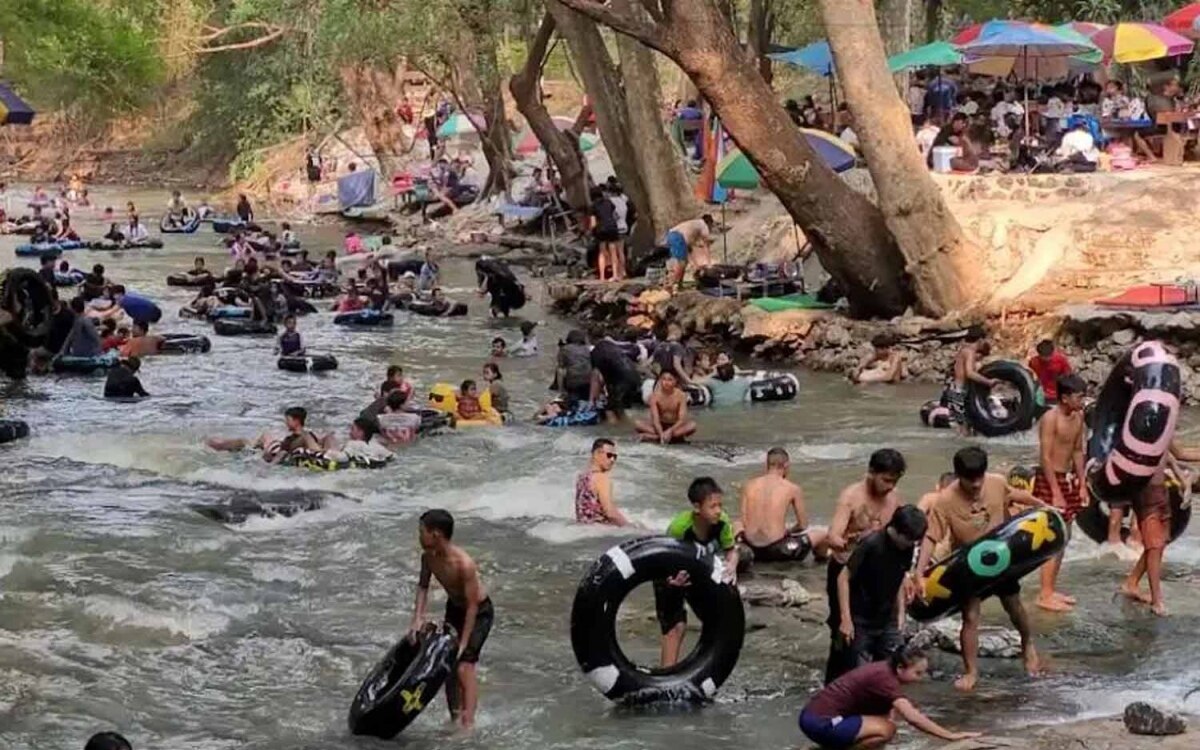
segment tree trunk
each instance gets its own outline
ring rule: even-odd
[[[505,111],[502,91],[503,79],[498,56],[498,38],[493,24],[496,11],[491,0],[460,0],[459,13],[474,42],[474,76],[478,86],[479,101],[486,124],[480,133],[481,149],[489,167],[489,173],[481,194],[481,198],[508,192],[513,178],[511,135]]]
[[[594,0],[557,0],[646,43],[670,57],[688,74],[721,118],[725,127],[757,169],[767,187],[775,193],[814,246],[824,268],[844,287],[854,314],[890,316],[902,313],[913,299],[906,283],[903,258],[880,213],[867,199],[849,188],[821,161],[791,121],[758,71],[748,62],[718,5],[712,0],[667,3],[658,23],[618,12]]]
[[[623,92],[618,75],[597,27],[590,19],[556,2],[549,2],[546,9],[554,18],[560,34],[567,44],[596,115],[596,122],[615,173],[642,218],[653,216],[649,197],[632,143]],[[633,254],[653,248],[656,237],[650,221],[638,221],[630,243]]]
[[[939,29],[943,4],[943,0],[925,0],[925,43],[931,43],[938,40],[939,33]]]
[[[653,52],[639,41],[623,35],[618,35],[617,42],[631,142],[650,205],[650,213],[641,219],[650,221],[654,238],[662,238],[674,226],[683,221],[702,215],[702,210],[692,191],[679,151],[665,130],[662,113],[662,94]],[[636,10],[632,0],[611,0],[612,7],[631,12]]]
[[[854,118],[854,127],[873,179],[886,223],[903,253],[922,312],[938,317],[971,305],[981,290],[979,250],[967,241],[956,219],[949,211],[914,142],[909,112],[894,89],[887,71],[883,43],[876,27],[872,0],[821,0],[824,21],[848,106]]]
[[[748,50],[765,81],[770,85],[773,79],[773,69],[772,62],[767,56],[772,41],[775,19],[773,11],[773,0],[751,0],[748,12],[747,43]]]
[[[881,4],[881,29],[887,57],[910,50],[913,34],[913,4],[918,0],[883,0]],[[899,91],[903,92],[907,91],[909,75],[906,71],[892,76]]]
[[[365,65],[344,66],[339,73],[348,99],[357,110],[367,139],[378,160],[380,171],[385,181],[389,181],[399,168],[400,157],[410,149],[410,139],[405,132],[403,123],[396,113],[396,106],[404,96],[404,66],[399,64],[391,71]]]
[[[542,69],[555,28],[554,19],[548,12],[544,17],[531,45],[523,68],[509,80],[509,88],[515,103],[558,171],[565,190],[567,202],[581,216],[589,207],[588,177],[586,164],[579,149],[571,143],[571,139],[579,137],[574,133],[564,133],[556,125],[541,99],[539,85]]]

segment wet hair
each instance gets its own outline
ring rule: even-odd
[[[82,297],[76,297],[71,299],[69,304],[72,311],[78,314],[83,314],[85,310],[85,305]]]
[[[605,438],[598,438],[592,442],[591,452],[593,453],[605,447],[615,447],[615,443],[611,439]]]
[[[968,446],[957,451],[953,458],[954,472],[957,478],[972,480],[980,478],[986,473],[988,466],[988,457],[986,451],[977,446]]]
[[[711,228],[715,223],[714,217],[710,214],[706,213],[701,217],[704,222]]]
[[[895,345],[895,338],[889,333],[879,333],[872,338],[871,343],[875,348],[888,348]]]
[[[574,329],[569,331],[566,337],[566,343],[571,344],[586,344],[587,340],[585,333],[582,330]]]
[[[888,663],[894,672],[910,667],[918,662],[927,658],[923,651],[913,646],[903,645],[894,650],[888,657]]]
[[[939,489],[947,487],[957,479],[957,475],[953,472],[943,472],[938,479],[938,485]]]
[[[537,324],[531,321],[523,321],[520,326],[520,330],[523,335],[528,336],[535,329]]]
[[[307,415],[307,411],[301,407],[291,407],[284,411],[285,417],[299,421],[302,427],[306,423]]]
[[[889,448],[875,450],[869,458],[868,471],[873,474],[888,474],[902,476],[906,470],[906,463],[904,457],[899,451]]]
[[[85,746],[84,750],[132,750],[132,746],[125,737],[115,732],[102,732],[94,734],[90,737]]]
[[[296,316],[290,313],[284,316],[284,324],[288,323],[289,321],[294,322],[297,320]]]
[[[399,409],[403,407],[408,398],[406,393],[402,390],[398,388],[393,387],[386,392],[386,407],[392,409]]]
[[[924,538],[928,525],[928,521],[924,513],[915,506],[909,503],[898,508],[887,525],[892,528],[899,534],[910,540],[919,541]]]
[[[965,339],[968,343],[974,343],[982,340],[986,338],[986,331],[981,325],[973,325],[968,328]]]
[[[724,492],[712,477],[701,477],[692,481],[687,492],[688,499],[691,504],[698,506],[714,495],[720,495]]]
[[[395,375],[404,373],[402,366],[397,365],[393,365],[388,367],[386,373],[386,377],[388,380],[392,379]]]
[[[116,321],[111,318],[106,318],[101,321],[100,326],[101,331],[105,333],[110,334],[116,331]]]
[[[149,329],[149,325],[147,322],[140,320],[136,320],[132,322],[132,326],[135,331],[140,329],[144,333],[148,333]]]
[[[496,337],[492,339],[491,344],[494,348],[498,344],[503,348],[507,348],[507,344],[506,340],[502,337]]]
[[[141,361],[139,357],[135,355],[132,355],[125,359],[126,365],[131,372],[137,372],[140,368]]]
[[[1054,352],[1055,347],[1053,341],[1045,339],[1039,342],[1036,347],[1036,351],[1039,356],[1048,357]]]
[[[1079,375],[1072,373],[1057,378],[1056,386],[1059,397],[1085,393],[1087,385]]]
[[[292,229],[289,222],[282,222],[281,225],[281,229],[285,231]]]
[[[203,257],[199,256],[197,256],[194,260],[194,264],[199,265],[203,265],[205,261]]]
[[[460,388],[460,393],[465,394],[472,388],[476,387],[476,382],[472,379],[467,379],[462,382]]]
[[[786,450],[780,447],[772,447],[767,453],[767,464],[768,468],[782,468],[791,460]]]
[[[964,113],[960,112],[956,112],[951,118],[951,122],[968,122],[969,120],[968,116]]]
[[[724,363],[716,367],[716,378],[723,381],[731,381],[736,374],[735,366],[731,363]]]
[[[454,528],[454,520],[452,515],[448,511],[441,509],[432,509],[423,513],[420,517],[419,522],[427,531],[439,533],[448,541],[452,539]]]
[[[115,284],[110,286],[110,293],[113,295],[121,295],[125,294],[125,287],[120,284]]]
[[[369,442],[373,437],[379,433],[380,429],[377,420],[361,416],[353,420],[353,425],[359,428],[363,433],[365,442]]]
[[[497,365],[493,363],[489,362],[484,364],[483,369],[485,372],[491,370],[494,374],[496,380],[501,380],[503,377]]]

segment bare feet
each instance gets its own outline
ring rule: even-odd
[[[1056,612],[1070,612],[1073,608],[1071,604],[1051,593],[1048,597],[1044,595],[1038,597],[1036,602],[1037,606],[1045,610]]]
[[[1033,677],[1039,676],[1042,670],[1042,664],[1038,652],[1031,643],[1025,650],[1024,655],[1024,665],[1028,676]]]
[[[1139,589],[1135,587],[1131,587],[1127,584],[1123,584],[1119,590],[1120,594],[1134,601],[1147,604],[1151,603],[1151,599],[1148,593],[1144,593]]]
[[[978,679],[978,673],[968,673],[959,677],[954,684],[955,688],[964,692],[968,692],[973,691]]]
[[[1151,605],[1151,610],[1156,616],[1161,617],[1167,617],[1168,613],[1164,602],[1159,602]]]

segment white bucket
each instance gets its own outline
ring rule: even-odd
[[[951,160],[958,155],[958,148],[947,146],[940,146],[932,148],[932,167],[934,172],[943,173],[949,173],[952,171],[951,164]]]

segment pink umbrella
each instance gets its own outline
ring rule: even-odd
[[[1092,42],[1103,51],[1104,59],[1121,63],[1132,63],[1187,54],[1193,50],[1194,42],[1162,26],[1154,23],[1119,23],[1100,31],[1091,37]]]
[[[514,141],[514,148],[516,153],[524,155],[535,153],[541,149],[541,145],[533,129],[527,126],[516,137]],[[574,119],[562,116],[556,116],[551,119],[559,130],[567,131],[574,127],[575,123]]]

